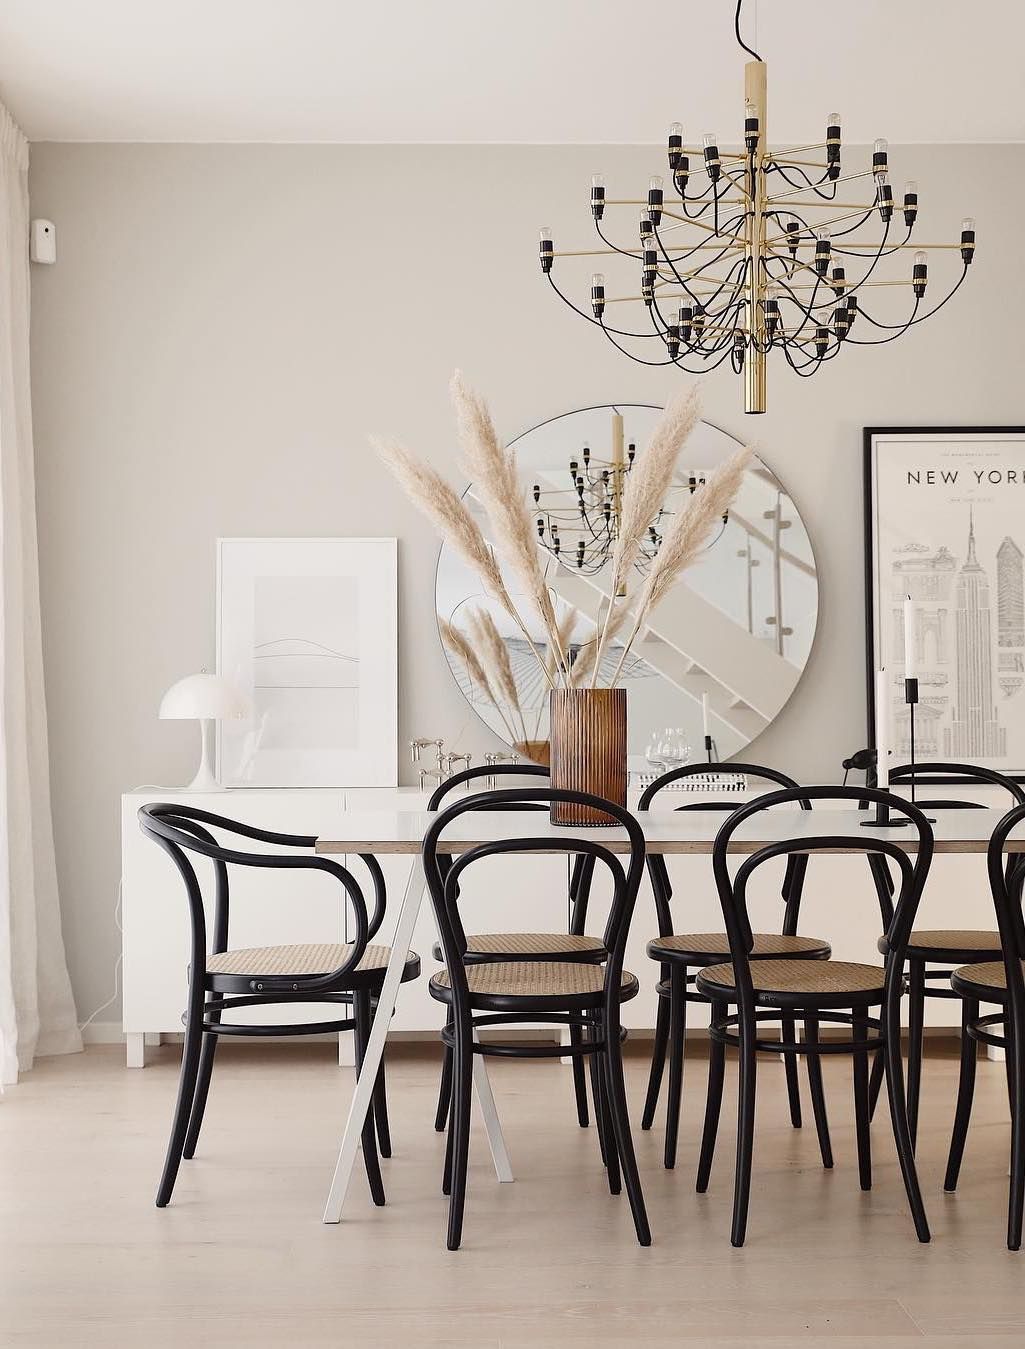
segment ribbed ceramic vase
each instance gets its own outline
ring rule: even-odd
[[[550,762],[550,742],[546,740],[524,740],[526,741],[515,742],[513,748],[524,757],[541,766],[548,767]]]
[[[592,794],[625,808],[627,796],[627,700],[625,688],[607,689],[555,689],[550,694],[550,778],[552,787]],[[551,823],[560,825],[609,826],[619,822],[598,809],[556,800],[551,806]]]

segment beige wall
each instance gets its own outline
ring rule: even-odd
[[[630,364],[553,300],[536,269],[536,226],[550,222],[560,240],[586,239],[589,174],[600,169],[635,196],[660,156],[636,148],[53,145],[32,147],[32,210],[57,222],[58,265],[33,269],[33,373],[44,628],[56,822],[66,939],[81,1015],[109,997],[118,942],[114,919],[119,863],[117,796],[132,785],[187,781],[196,752],[195,728],[155,719],[160,694],[176,677],[213,663],[214,541],[218,535],[397,535],[401,541],[401,735],[438,734],[479,755],[490,745],[450,681],[435,631],[431,593],[437,540],[383,477],[366,447],[367,431],[392,431],[448,470],[455,462],[445,384],[458,363],[490,399],[501,431],[510,435],[548,416],[597,401],[660,401],[678,376]],[[953,237],[966,210],[979,217],[980,256],[968,286],[941,316],[889,348],[853,350],[808,382],[772,365],[768,416],[745,419],[737,380],[724,369],[704,381],[706,415],[735,434],[750,436],[800,504],[821,568],[821,623],[812,659],[792,702],[750,752],[808,781],[835,775],[841,757],[864,740],[861,472],[861,429],[865,424],[1025,423],[1019,323],[1023,279],[1016,225],[1023,217],[1023,146],[893,149],[898,193],[904,165],[919,180],[926,240]]]

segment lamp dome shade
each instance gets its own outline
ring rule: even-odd
[[[170,687],[162,698],[159,711],[160,719],[204,719],[222,720],[246,717],[251,713],[251,702],[235,685],[221,676],[202,672],[185,677]]]

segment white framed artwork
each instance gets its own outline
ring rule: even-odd
[[[397,780],[397,544],[394,538],[359,539],[337,538],[259,539],[223,538],[217,544],[217,669],[251,699],[252,713],[248,720],[218,722],[218,773],[223,787],[294,787],[396,786]]]

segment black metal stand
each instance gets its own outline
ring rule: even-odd
[[[713,763],[714,742],[712,735],[706,734],[704,737],[704,746],[706,754],[706,758],[708,765]]]

